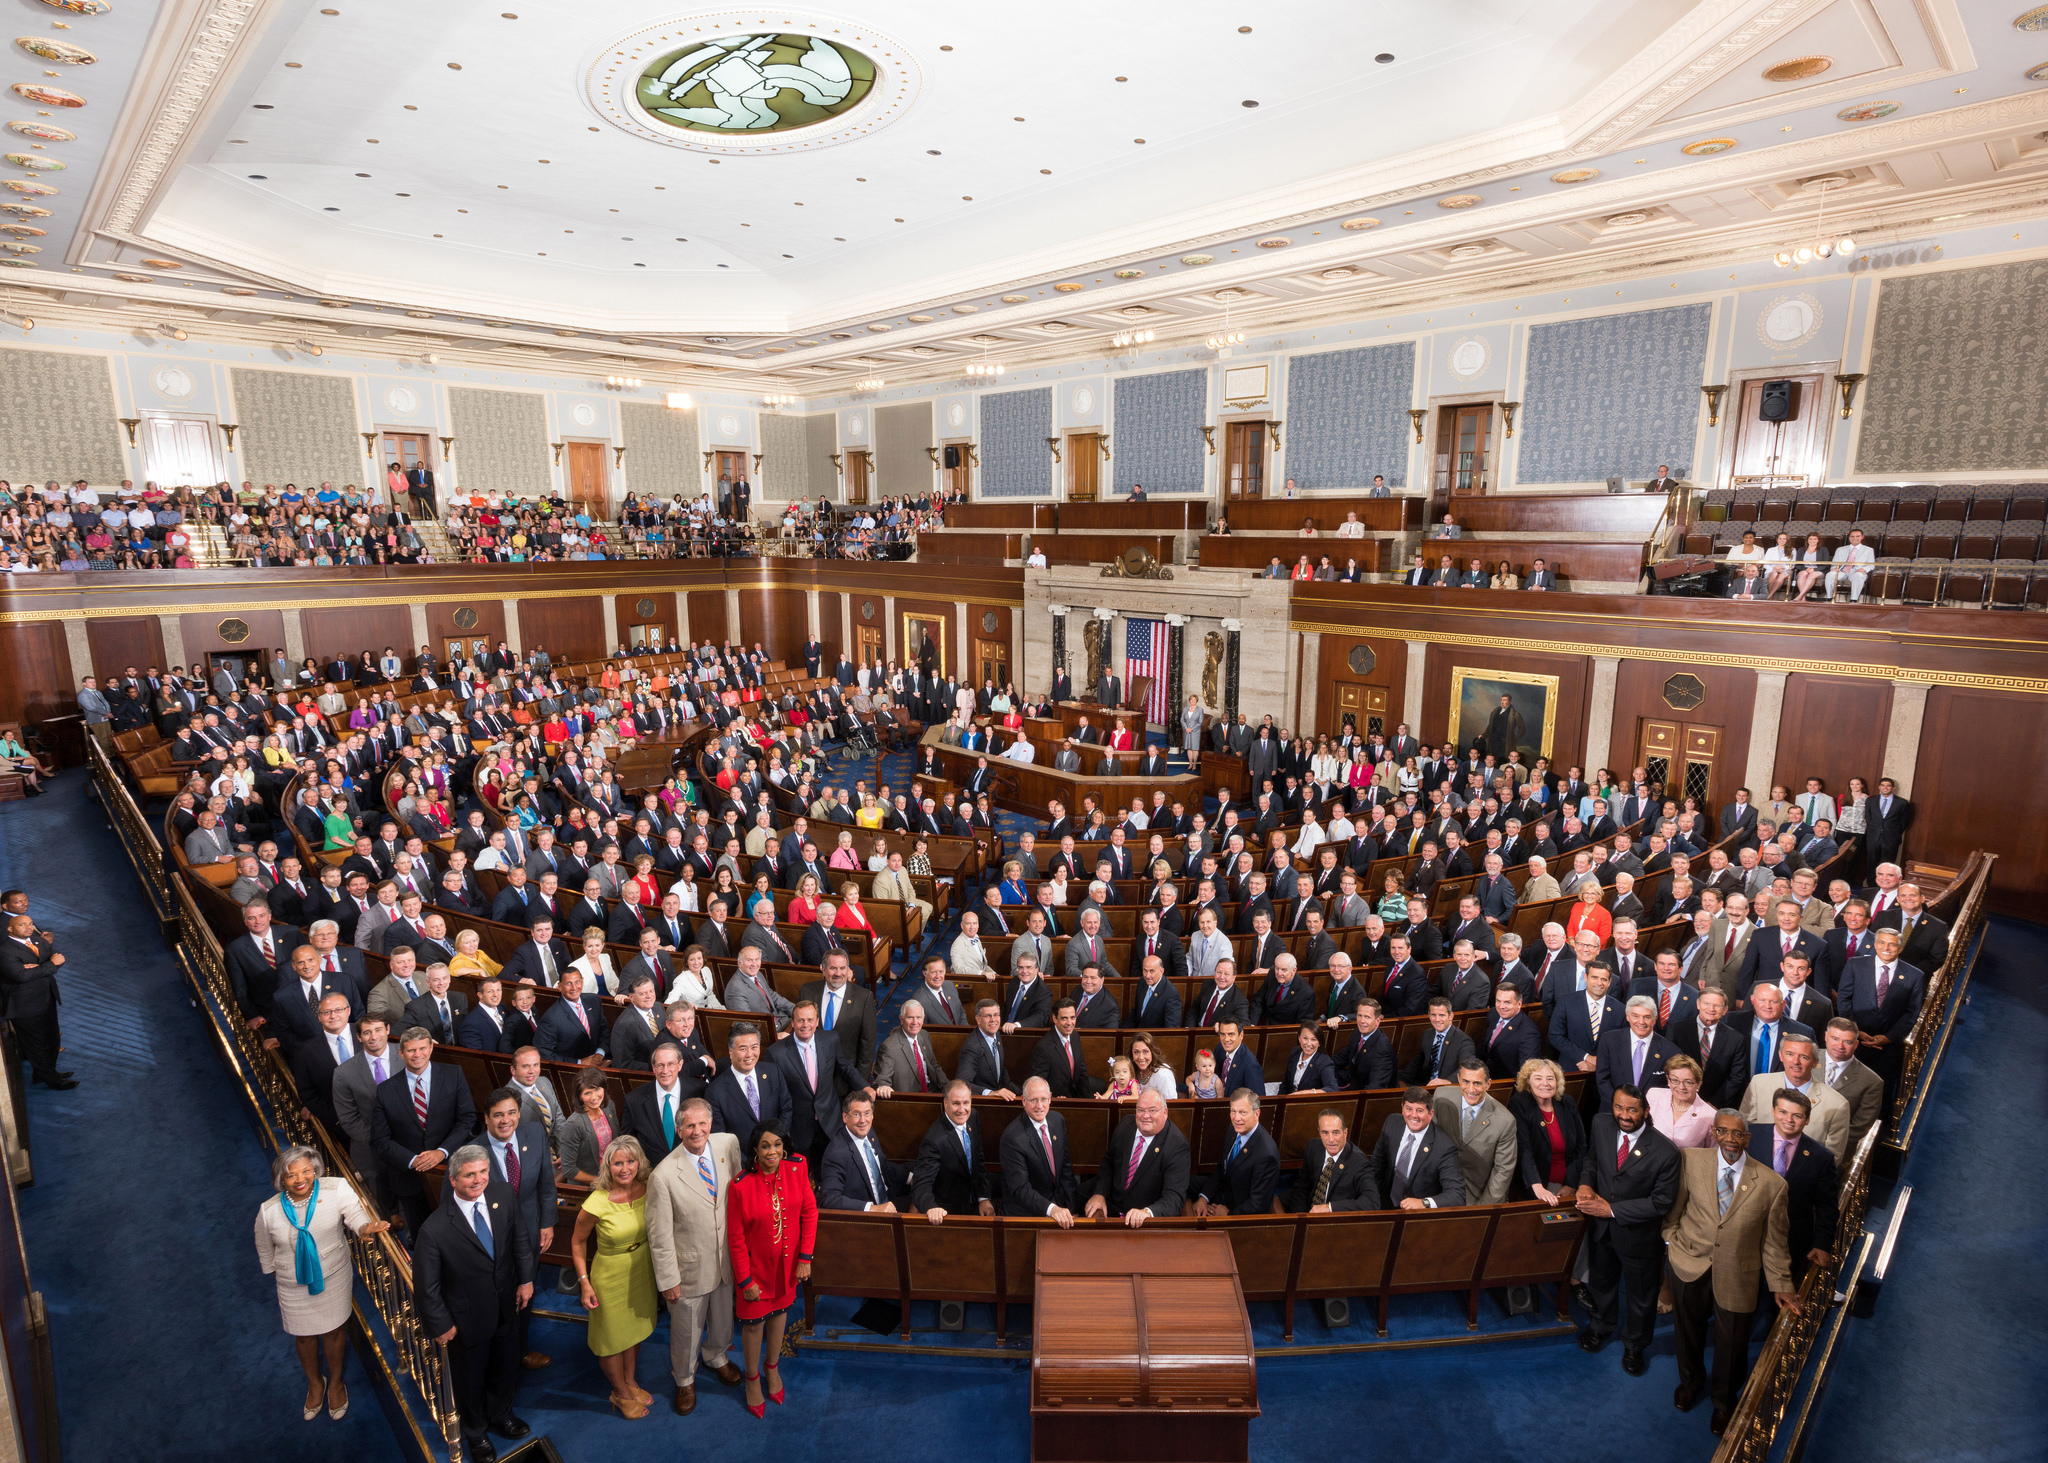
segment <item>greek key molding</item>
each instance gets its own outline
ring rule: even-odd
[[[1686,649],[1669,651],[1530,638],[1405,629],[1395,633],[1411,642],[1520,651],[1541,654],[1562,654],[1738,668],[1767,672],[1822,674],[1921,685],[2048,695],[2048,678],[1970,674],[1816,659],[1794,659]],[[1289,630],[1301,634],[1334,634],[1355,637],[1375,633],[1363,627],[1295,620]]]

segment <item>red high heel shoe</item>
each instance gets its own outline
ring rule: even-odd
[[[745,1403],[743,1399],[743,1406],[745,1410],[757,1419],[765,1419],[765,1403],[757,1404]],[[748,1374],[744,1377],[744,1381],[758,1383],[760,1379],[758,1374]]]
[[[783,1405],[785,1396],[785,1389],[780,1385],[772,1392],[763,1391],[767,1400],[778,1405]],[[779,1384],[780,1384],[779,1367],[773,1366],[764,1367],[765,1372],[776,1375]]]

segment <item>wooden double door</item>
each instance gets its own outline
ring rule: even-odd
[[[1101,435],[1095,432],[1074,432],[1067,435],[1065,449],[1068,477],[1068,500],[1074,502],[1094,502],[1101,494]]]
[[[1645,768],[1652,789],[1662,787],[1664,796],[1682,804],[1685,798],[1692,797],[1700,809],[1710,812],[1716,807],[1722,780],[1718,763],[1724,740],[1724,729],[1718,725],[1646,718],[1640,721],[1635,765]],[[1616,773],[1626,780],[1627,769],[1615,768]],[[1587,768],[1589,777],[1598,769]]]
[[[1268,435],[1267,424],[1264,420],[1231,421],[1224,425],[1224,492],[1226,499],[1256,499],[1264,496]]]
[[[1360,736],[1368,737],[1376,732],[1391,736],[1394,727],[1389,720],[1390,691],[1387,687],[1340,679],[1334,683],[1335,714],[1332,725],[1340,730],[1348,720]]]
[[[1451,404],[1439,408],[1433,491],[1440,498],[1486,493],[1493,474],[1489,454],[1494,408],[1491,402]]]
[[[1735,411],[1734,444],[1723,486],[1733,487],[1816,487],[1825,481],[1830,421],[1825,394],[1826,372],[1815,369],[1741,380]],[[1780,380],[1790,383],[1791,414],[1783,421],[1763,421],[1760,415],[1767,383]]]
[[[609,475],[606,460],[608,444],[603,442],[571,440],[566,444],[569,499],[572,504],[589,512],[593,519],[602,520],[608,518]]]

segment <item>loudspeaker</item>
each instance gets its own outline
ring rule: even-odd
[[[960,448],[956,445],[946,445],[943,450],[944,466],[948,469],[957,469],[960,465]]]
[[[1501,1293],[1505,1311],[1511,1316],[1525,1316],[1537,1314],[1539,1306],[1539,1294],[1533,1286],[1519,1285],[1507,1287]]]
[[[1774,380],[1763,383],[1759,401],[1759,420],[1767,422],[1783,422],[1791,419],[1795,416],[1794,395],[1794,383],[1789,380]]]
[[[945,1300],[938,1303],[938,1329],[943,1332],[964,1332],[965,1322],[965,1303],[957,1300]]]
[[[1349,1326],[1351,1321],[1350,1305],[1347,1298],[1328,1298],[1317,1302],[1321,1317],[1326,1328],[1335,1329]]]

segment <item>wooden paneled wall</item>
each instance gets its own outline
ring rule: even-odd
[[[2048,745],[2048,697],[1938,686],[1927,697],[1912,799],[1916,814],[1905,843],[1908,857],[1959,858],[1973,847],[1987,847],[2000,854],[1993,885],[2001,911],[2037,921],[2043,918],[2041,890],[2048,881],[2048,762],[2038,752]]]
[[[331,608],[306,608],[300,613],[304,650],[323,666],[338,652],[353,660],[365,649],[380,653],[385,646],[391,646],[410,662],[419,647],[413,645],[409,611],[402,605],[374,605],[353,609]],[[435,643],[435,653],[440,656],[443,647]]]
[[[1557,704],[1552,743],[1553,753],[1576,757],[1585,744],[1587,701],[1591,669],[1588,657],[1572,655],[1544,655],[1503,651],[1482,646],[1454,647],[1432,645],[1427,658],[1423,690],[1422,725],[1414,731],[1420,739],[1438,745],[1448,734],[1452,674],[1455,668],[1557,677]],[[1459,733],[1460,748],[1466,747],[1485,728],[1461,725]],[[1531,740],[1541,740],[1534,727]]]
[[[1675,722],[1683,726],[1713,728],[1720,733],[1712,788],[1716,801],[1727,801],[1744,777],[1750,745],[1756,685],[1755,672],[1746,668],[1703,665],[1678,659],[1641,659],[1623,658],[1617,672],[1607,765],[1624,777],[1638,762],[1645,721]],[[1705,688],[1705,698],[1688,710],[1675,709],[1666,698],[1666,685],[1679,674],[1697,678]],[[1577,761],[1580,749],[1575,747],[1568,761]]]
[[[740,614],[740,638],[748,647],[760,642],[771,659],[780,659],[788,663],[801,663],[801,647],[808,636],[808,602],[805,590],[788,587],[757,588],[738,591]]]
[[[662,642],[678,633],[678,611],[674,592],[650,591],[613,595],[615,621],[619,641],[630,644],[629,627],[636,625],[654,625],[659,627]]]
[[[710,590],[692,590],[687,593],[688,639],[698,642],[722,643],[738,628],[727,626],[726,597],[723,589]]]
[[[145,675],[151,666],[167,671],[160,620],[155,616],[93,619],[86,623],[93,673],[103,681],[122,675],[132,666]]]
[[[1787,676],[1773,779],[1795,797],[1804,790],[1804,778],[1820,776],[1826,789],[1838,795],[1846,789],[1849,776],[1860,776],[1871,791],[1888,771],[1881,765],[1892,710],[1893,688],[1889,681],[1795,673]],[[1768,788],[1751,790],[1759,803],[1768,797]]]
[[[601,600],[594,597],[521,598],[517,603],[522,649],[529,654],[537,648],[544,648],[553,661],[569,661],[602,658],[614,647],[606,644]]]
[[[833,666],[844,650],[844,636],[842,628],[842,619],[845,597],[839,591],[823,590],[818,592],[820,629],[819,639],[825,650],[820,669]]]
[[[479,598],[457,603],[429,603],[425,609],[432,644],[437,655],[444,653],[447,640],[458,637],[469,643],[482,638],[491,649],[507,637],[503,602],[499,598]],[[476,620],[472,628],[463,628],[456,623],[456,616],[464,610],[472,611]]]
[[[76,713],[77,682],[73,678],[65,627],[61,622],[42,622],[0,625],[0,663],[4,663],[5,673],[0,675],[0,721],[38,722],[50,717]]]
[[[1402,717],[1409,651],[1405,640],[1380,636],[1333,634],[1320,636],[1317,696],[1317,730],[1335,730],[1341,726],[1340,691],[1347,685],[1383,689],[1387,694],[1386,730],[1390,736]],[[1184,683],[1190,693],[1200,692],[1204,657],[1200,643],[1192,637],[1187,648],[1188,663],[1184,672]],[[1363,672],[1352,665],[1353,652],[1362,648],[1372,659]],[[1358,726],[1362,735],[1370,729],[1362,717]]]
[[[249,653],[258,650],[273,651],[286,645],[282,609],[255,609],[245,608],[228,615],[190,613],[179,616],[187,663],[204,667],[207,655],[213,652]],[[231,620],[241,620],[248,628],[247,638],[236,641],[227,640],[220,632],[223,625]]]

